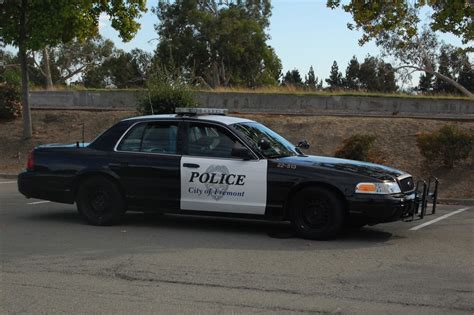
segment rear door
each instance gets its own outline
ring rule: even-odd
[[[184,150],[185,151],[180,164],[181,176],[181,195],[180,206],[181,210],[187,210],[261,215],[265,214],[267,191],[267,160],[243,160],[232,156],[231,152],[233,147],[244,146],[230,130],[223,126],[216,124],[200,122],[190,122],[186,129]]]
[[[109,166],[120,178],[125,190],[128,201],[132,206],[147,209],[165,209],[178,210],[180,197],[180,150],[179,121],[155,121],[153,122],[141,122],[132,127],[125,135],[115,149]]]

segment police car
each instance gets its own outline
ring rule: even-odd
[[[311,239],[325,239],[335,237],[343,226],[373,224],[393,221],[424,212],[428,195],[435,201],[437,193],[429,194],[425,191],[420,193],[411,175],[399,170],[380,165],[350,160],[304,154],[302,150],[310,146],[303,140],[296,146],[260,123],[247,119],[227,116],[225,110],[214,109],[178,108],[176,114],[135,117],[120,121],[88,144],[39,146],[31,152],[26,170],[19,175],[18,182],[19,190],[24,196],[66,203],[76,203],[78,211],[87,222],[94,225],[107,225],[119,223],[126,211],[134,211],[238,217],[290,221],[299,236]]]

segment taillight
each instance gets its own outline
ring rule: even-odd
[[[34,152],[33,150],[29,153],[27,163],[27,170],[33,170],[34,168]]]

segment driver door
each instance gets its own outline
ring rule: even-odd
[[[250,159],[246,160],[232,156],[232,148],[243,145],[234,134],[224,127],[217,124],[194,122],[189,124],[186,132],[184,149],[185,153],[181,159],[180,167],[181,173],[181,195],[180,206],[181,210],[201,211],[265,215],[267,195],[267,160]]]

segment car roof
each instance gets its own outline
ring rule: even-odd
[[[254,122],[253,120],[237,117],[228,116],[220,115],[202,115],[186,116],[174,114],[163,114],[159,115],[150,115],[134,117],[128,118],[123,121],[136,120],[149,120],[158,119],[181,118],[185,118],[201,120],[213,121],[222,123],[228,125],[239,123],[248,122]]]

